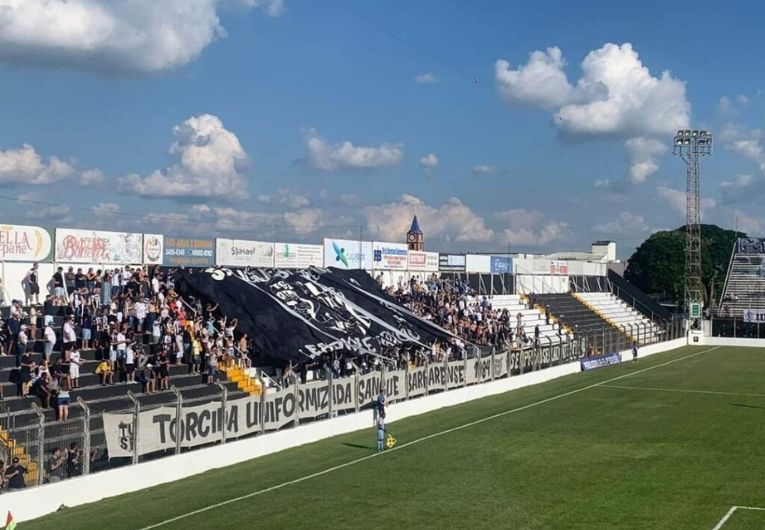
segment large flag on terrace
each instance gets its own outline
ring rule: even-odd
[[[279,270],[238,270],[216,268],[196,272],[178,271],[175,286],[181,295],[197,297],[205,303],[217,303],[222,314],[238,319],[238,331],[248,333],[256,354],[301,363],[327,352],[373,353],[383,355],[391,348],[403,344],[415,344],[427,347],[436,339],[443,341],[451,336],[448,332],[420,318],[399,306],[363,271],[343,271],[335,269]]]

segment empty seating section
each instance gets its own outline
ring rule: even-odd
[[[625,334],[640,344],[657,342],[663,336],[663,329],[641,313],[627,304],[622,300],[609,292],[577,292],[572,295],[602,318],[620,329]]]
[[[556,317],[575,334],[588,336],[590,344],[601,350],[618,347],[616,345],[625,343],[627,338],[620,329],[614,326],[570,293],[560,293],[556,294],[536,294],[532,297],[535,305],[544,312],[545,308]]]
[[[720,316],[741,318],[745,309],[765,309],[765,240],[761,239],[746,238],[738,240],[734,247],[733,253],[720,306]]]
[[[528,337],[533,338],[535,327],[539,326],[541,346],[545,346],[551,343],[556,345],[560,340],[567,341],[573,337],[568,330],[562,329],[556,319],[551,315],[548,323],[543,309],[537,308],[530,309],[524,298],[523,300],[520,295],[498,295],[490,298],[493,310],[500,310],[507,309],[511,318],[511,322],[515,325],[518,313],[522,314],[522,320],[524,331]]]

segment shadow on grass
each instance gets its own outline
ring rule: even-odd
[[[735,407],[746,408],[756,409],[760,409],[765,410],[765,406],[753,405],[738,403],[732,403],[731,405]]]
[[[342,445],[344,445],[348,447],[359,449],[363,449],[372,451],[376,450],[376,446],[370,446],[358,444],[343,442]]]

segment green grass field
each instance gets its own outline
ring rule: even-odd
[[[765,350],[750,348],[685,348],[643,359],[637,366],[627,363],[561,379],[388,424],[399,443],[394,450],[319,475],[188,516],[190,512],[279,485],[374,454],[373,429],[326,440],[154,488],[71,509],[18,525],[23,529],[141,529],[179,516],[183,518],[157,526],[164,529],[215,528],[405,528],[632,529],[712,529],[732,506],[765,507]],[[737,511],[731,516],[721,530],[765,529],[765,511]]]

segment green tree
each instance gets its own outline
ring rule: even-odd
[[[638,247],[630,259],[624,277],[645,292],[656,296],[663,300],[683,305],[685,273],[685,237],[686,227],[682,226],[675,230],[655,232]],[[727,271],[733,245],[737,237],[746,237],[744,233],[723,229],[714,225],[701,225],[702,245],[702,279],[705,289],[705,298],[713,285],[715,301],[719,301]]]

